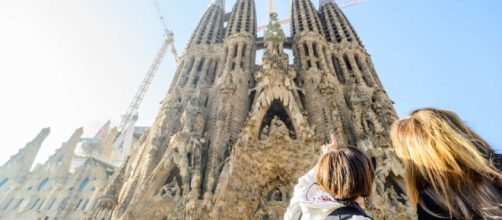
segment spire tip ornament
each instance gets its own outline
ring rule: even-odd
[[[335,3],[335,0],[320,0],[319,3],[319,7],[321,7],[326,4],[331,3]]]
[[[210,4],[210,6],[211,6],[215,5],[220,7],[223,8],[224,8],[225,4],[225,0],[212,0]]]

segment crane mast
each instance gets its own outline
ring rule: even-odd
[[[154,78],[165,55],[169,47],[171,47],[171,52],[178,63],[178,56],[177,51],[174,45],[174,34],[171,30],[167,28],[167,23],[162,15],[162,13],[158,0],[153,0],[154,5],[157,13],[161,22],[166,37],[154,60],[150,66],[137,91],[125,114],[122,117],[121,122],[119,126],[119,131],[124,131],[128,123],[133,119],[137,112],[143,100],[145,95],[149,88],[153,79]]]
[[[140,85],[140,86],[135,95],[132,102],[130,104],[126,113],[123,117],[119,127],[119,131],[123,131],[127,125],[132,119],[135,115],[154,77],[164,57],[169,45],[165,42],[164,42],[158,52],[155,58],[148,71]]]

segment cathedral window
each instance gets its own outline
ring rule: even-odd
[[[196,87],[198,83],[199,79],[199,75],[196,75],[193,80],[192,83],[193,87]]]
[[[85,178],[80,184],[79,188],[79,192],[83,192],[85,190],[89,183],[89,178]]]
[[[305,97],[304,93],[301,91],[298,92],[298,93],[302,107],[305,108],[306,104]]]
[[[240,56],[245,57],[246,55],[247,45],[243,45],[242,51],[242,55]]]
[[[54,204],[55,204],[57,200],[55,197],[51,202],[49,206],[48,205],[47,210],[51,210]]]
[[[92,210],[96,210],[96,209],[98,205],[98,200],[95,200],[92,207]]]
[[[82,204],[83,199],[80,199],[76,206],[75,205],[75,209],[73,210],[78,210],[78,207],[79,209],[81,202]]]
[[[313,54],[315,57],[319,57],[317,49],[317,45],[315,42],[312,47],[313,47]]]
[[[10,198],[10,200],[4,205],[3,210],[5,210],[9,207],[12,202],[13,202],[14,198]]]
[[[49,179],[47,178],[46,178],[42,181],[41,181],[37,188],[37,191],[41,191],[45,189],[47,187]]]
[[[88,198],[87,201],[86,199],[82,206],[81,210],[84,211],[86,208],[88,204],[89,200]]]
[[[353,105],[352,107],[351,101],[349,97],[349,95],[350,94],[346,93],[344,95],[345,102],[347,107],[351,110],[353,110]]]
[[[24,199],[19,199],[18,203],[13,207],[13,210],[17,209],[21,204],[22,202],[23,204]]]
[[[303,46],[305,56],[307,56],[308,58],[309,54],[309,49],[307,44],[305,43]]]
[[[363,80],[364,80],[366,85],[369,87],[373,87],[374,85],[374,84],[371,78],[368,74],[369,73],[363,73]]]
[[[347,54],[344,54],[343,58],[346,66],[349,71],[353,71],[353,69],[348,57]]]
[[[192,155],[193,154],[189,153],[187,155],[188,166],[191,167],[192,165]]]
[[[236,58],[237,57],[238,51],[238,46],[236,45],[235,44],[233,52],[233,56],[231,57]]]
[[[69,199],[67,196],[66,198],[64,198],[61,202],[59,206],[59,209],[65,209]]]
[[[256,90],[252,90],[254,91],[251,91],[249,95],[248,106],[248,112],[250,112],[252,108],[252,104],[254,100],[256,94]]]
[[[40,210],[41,208],[44,204],[46,200],[44,198],[39,204],[37,208],[37,210]]]
[[[354,57],[359,70],[362,72],[362,77],[365,83],[368,87],[373,87],[374,84],[370,74],[372,73],[368,71],[363,71],[365,67],[363,65],[361,62],[360,58],[358,54],[356,54],[355,57]]]
[[[200,72],[203,68],[205,61],[205,60],[206,59],[202,58],[197,67],[197,72]]]
[[[209,77],[209,81],[211,84],[214,83],[215,78],[217,70],[219,65],[218,61],[217,60],[214,66],[214,70],[213,68],[212,72]]]
[[[363,67],[360,61],[359,56],[358,54],[355,54],[354,58],[356,62],[357,68],[358,66],[359,71],[363,71]]]
[[[187,67],[187,72],[193,71],[192,70],[194,62],[195,64],[195,59],[196,58],[192,57],[190,58],[190,62],[188,62]]]
[[[228,56],[229,52],[229,48],[227,46],[225,49],[224,56],[222,56],[226,59]]]
[[[343,84],[347,83],[346,82],[346,80],[339,62],[338,58],[334,55],[332,57],[333,67],[334,65],[336,75],[339,81]]]
[[[6,184],[9,179],[10,178],[6,178],[1,181],[0,182],[0,189],[2,189],[5,184],[6,186]]]

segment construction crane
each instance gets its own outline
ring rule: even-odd
[[[365,2],[367,0],[351,0],[347,2],[342,4],[337,5],[341,8],[344,8],[352,6]],[[273,6],[273,0],[269,0],[268,3],[268,13],[270,14],[276,11],[274,9]],[[287,24],[291,22],[291,18],[287,18],[278,22],[282,25]],[[257,26],[257,31],[265,31],[267,27],[267,25]]]
[[[162,12],[158,0],[153,0],[154,5],[162,26],[165,33],[165,39],[154,60],[150,66],[147,73],[144,78],[141,84],[128,108],[127,112],[122,116],[122,120],[119,126],[119,131],[124,131],[128,123],[133,119],[136,114],[143,99],[150,86],[152,81],[155,76],[162,61],[169,47],[171,48],[171,52],[178,63],[178,54],[174,44],[174,34],[171,30],[167,28],[167,23],[162,15]]]

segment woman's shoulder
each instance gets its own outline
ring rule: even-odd
[[[355,215],[349,218],[342,218],[345,220],[345,219],[348,220],[371,220],[373,219],[360,215]],[[341,218],[334,216],[329,216],[325,219],[328,220],[340,220]]]

